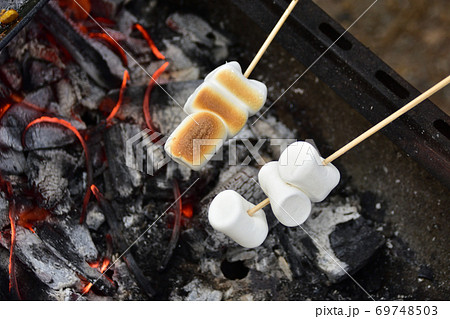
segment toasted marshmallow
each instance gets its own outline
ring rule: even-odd
[[[339,182],[340,178],[340,174],[337,168],[331,164],[324,165],[322,162],[324,160],[314,146],[306,142],[298,141],[288,146],[281,155],[278,162],[278,169],[280,177],[286,182],[302,190],[309,198],[313,202],[319,202],[325,199],[331,191]]]
[[[274,161],[266,164],[260,169],[258,176],[259,184],[264,192],[270,200],[272,210],[276,218],[284,225],[290,227],[301,225],[309,217],[311,210],[311,201],[305,193],[299,189],[286,183],[281,178],[278,171],[278,163]]]
[[[233,61],[219,67],[214,70],[205,78],[205,82],[214,81],[225,88],[236,97],[243,102],[248,112],[249,116],[253,115],[261,109],[265,102],[267,97],[267,88],[265,84],[256,80],[246,79],[242,73],[242,70],[238,62]]]
[[[185,105],[184,109],[188,114],[192,114],[196,112],[206,110],[214,113],[222,119],[226,125],[228,132],[228,137],[230,138],[236,135],[243,127],[246,123],[248,118],[248,112],[243,103],[224,88],[211,81],[205,82],[202,85],[198,87],[194,93],[190,96]]]
[[[232,190],[227,190],[218,194],[213,200],[210,205],[208,213],[208,218],[211,225],[215,230],[222,232],[228,236],[240,245],[247,248],[253,248],[262,244],[267,236],[268,232],[268,226],[264,212],[261,210],[257,211],[253,216],[249,216],[247,211],[255,206],[246,200],[236,192]]]
[[[164,146],[166,152],[174,161],[187,166],[193,170],[200,170],[222,146],[227,136],[227,129],[221,118],[213,113],[206,111],[200,111],[186,117],[169,137]]]
[[[249,80],[244,77],[239,62],[230,62],[217,68],[208,75],[203,82],[188,99],[184,107],[185,112],[196,118],[196,113],[209,114],[200,117],[208,127],[194,127],[194,121],[188,116],[170,136],[166,144],[165,149],[169,156],[179,163],[184,164],[194,170],[199,170],[209,160],[225,141],[226,137],[230,138],[236,135],[246,123],[249,115],[253,115],[264,105],[267,95],[267,89],[264,84],[255,80]],[[193,141],[201,139],[216,139],[221,140],[223,131],[218,120],[221,119],[226,134],[222,141],[218,141],[209,147],[203,145],[200,154],[200,160],[194,156],[193,150],[197,150]],[[216,116],[214,120],[211,115]]]

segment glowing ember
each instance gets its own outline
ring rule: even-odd
[[[95,39],[100,39],[106,41],[111,47],[115,49],[118,54],[120,55],[122,62],[125,67],[128,66],[128,62],[127,57],[124,50],[122,48],[115,40],[108,35],[103,33],[89,33],[89,37]]]
[[[19,218],[17,224],[18,225],[28,229],[33,232],[35,232],[33,228],[32,227],[35,221],[45,220],[44,219],[51,214],[49,211],[43,208],[39,207],[35,207],[35,208],[25,210],[19,214]]]
[[[124,71],[123,79],[120,91],[119,98],[116,105],[113,109],[110,114],[107,118],[106,121],[108,125],[111,125],[112,121],[112,120],[118,111],[121,105],[123,100],[123,96],[126,86],[127,82],[130,78],[129,74],[127,70]]]
[[[79,20],[83,20],[87,18],[89,13],[91,9],[91,5],[90,0],[79,0],[75,1],[71,0],[59,0],[59,4],[62,8],[66,8],[66,12],[70,15],[72,15],[75,19]]]
[[[183,204],[182,207],[182,212],[183,216],[188,217],[186,218],[191,218],[193,215],[193,208],[192,204]]]
[[[100,264],[100,262],[98,261],[91,263],[88,264],[93,268],[100,269],[98,270],[103,274],[107,269],[110,263],[110,259],[107,257],[105,257],[102,262],[102,264],[100,268],[99,268]],[[82,290],[82,294],[85,294],[89,292],[93,285],[92,283],[88,283]]]
[[[133,28],[135,28],[140,31],[143,36],[147,42],[153,53],[158,59],[165,60],[165,56],[160,52],[147,32],[141,25],[136,23],[136,24],[133,25]]]
[[[40,123],[52,123],[64,126],[65,127],[74,133],[80,142],[85,153],[86,166],[87,174],[87,184],[88,186],[83,200],[82,213],[80,219],[81,224],[84,220],[87,205],[89,201],[90,195],[91,193],[89,188],[92,183],[92,168],[90,164],[89,154],[87,146],[84,139],[79,132],[73,125],[66,121],[62,119],[55,118],[43,116],[34,120],[28,124],[24,130],[22,137],[22,143],[25,147],[25,135],[31,126]]]
[[[143,110],[145,121],[147,126],[151,131],[156,132],[156,129],[153,127],[150,112],[149,106],[150,94],[156,82],[156,81],[169,65],[169,62],[165,62],[162,66],[155,71],[150,80],[146,90],[145,92],[143,104]]]

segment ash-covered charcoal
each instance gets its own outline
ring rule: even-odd
[[[124,123],[120,123],[113,126],[107,130],[104,136],[106,155],[108,161],[109,169],[105,173],[105,179],[109,181],[112,184],[106,183],[106,185],[111,187],[106,191],[112,194],[116,194],[121,198],[126,198],[135,193],[136,189],[142,186],[143,177],[141,172],[127,166],[126,156],[127,152],[127,141],[128,141],[140,133],[141,129],[136,125]],[[132,144],[128,143],[131,148]]]
[[[114,283],[100,273],[96,268],[92,268],[78,252],[76,247],[73,244],[70,238],[70,234],[65,233],[64,226],[60,226],[59,223],[54,223],[50,224],[46,222],[42,222],[36,229],[36,233],[50,251],[56,256],[68,267],[78,274],[85,278],[92,283],[97,282],[93,285],[102,293],[106,295],[113,295],[116,288]],[[88,233],[87,229],[85,233]]]
[[[62,147],[67,146],[74,143],[78,141],[75,135],[70,130],[59,125],[56,125],[52,123],[41,123],[32,126],[28,129],[24,137],[25,146],[28,151]],[[77,128],[77,126],[81,128],[86,127],[81,123],[74,120],[69,121],[74,124],[73,126]],[[60,118],[64,120],[61,116]]]
[[[0,145],[11,148],[16,151],[23,151],[22,140],[22,134],[24,130],[28,123],[37,118],[41,116],[40,112],[29,107],[23,104],[18,103],[10,107],[3,116],[0,121]]]
[[[23,79],[19,64],[14,61],[10,61],[12,62],[2,63],[0,61],[0,76],[8,85],[10,87],[15,91],[20,91],[22,87]]]
[[[2,230],[7,224],[8,226],[10,222],[9,219],[9,203],[5,196],[6,195],[2,192],[0,192],[0,230]]]
[[[358,213],[359,207],[359,199],[354,197],[347,200],[338,196],[334,196],[321,203],[317,203],[313,206],[311,214],[307,221],[301,227],[289,228],[284,229],[287,235],[282,242],[289,254],[291,260],[301,260],[305,256],[316,265],[319,270],[323,272],[332,283],[338,282],[348,277],[346,272],[352,274],[359,270],[380,247],[384,241],[383,237],[367,225],[366,220]],[[294,273],[304,273],[303,269],[294,269]],[[298,263],[293,263],[298,267],[302,266]]]
[[[27,68],[26,79],[31,89],[36,89],[41,87],[45,85],[51,84],[58,81],[62,78],[63,74],[62,70],[51,63],[36,60],[32,60]]]
[[[106,94],[104,90],[97,85],[88,77],[88,73],[86,72],[77,65],[73,64],[69,64],[67,67],[67,73],[73,88],[78,103],[90,110],[96,110],[100,102]]]
[[[222,62],[228,57],[228,48],[230,41],[220,33],[215,30],[203,19],[196,15],[188,13],[177,13],[172,14],[167,18],[166,23],[169,28],[184,36],[177,39],[172,39],[175,45],[179,46],[190,58],[195,59],[200,57],[214,64]]]
[[[71,178],[71,182],[76,182],[72,177],[78,165],[79,160],[63,150],[59,149],[54,149],[50,150],[38,150],[30,152],[27,159],[27,175],[30,185],[35,186],[42,196],[44,200],[44,207],[52,209],[53,213],[67,213],[70,208],[65,205],[70,202],[71,195],[69,191],[69,178]],[[63,209],[54,209],[59,204]]]
[[[12,174],[17,175],[21,174],[25,172],[27,168],[25,156],[24,156],[23,152],[17,151],[10,148],[0,147],[0,171],[7,174]]]
[[[162,89],[158,87],[152,92],[151,101],[151,114],[153,122],[163,135],[168,135],[174,131],[175,129],[187,115],[182,108],[189,97],[202,82],[203,81],[189,81],[185,82],[175,82],[162,85]],[[163,88],[166,92],[162,91]]]
[[[73,218],[60,218],[53,220],[53,224],[54,228],[57,224],[58,229],[61,230],[70,241],[75,250],[82,259],[88,261],[92,261],[96,260],[98,256],[98,252],[96,247],[93,242],[89,231],[85,225],[79,223],[79,221]]]
[[[112,88],[120,86],[120,79],[123,73],[123,67],[120,73],[117,68],[122,65],[116,56],[114,56],[118,63],[114,67],[105,59],[112,58],[112,52],[104,46],[100,46],[92,40],[86,37],[76,30],[72,22],[67,19],[54,1],[52,1],[40,11],[39,15],[43,20],[48,21],[44,25],[61,44],[69,51],[71,55],[87,74],[99,85],[105,88]]]
[[[16,229],[16,241],[14,253],[17,258],[24,264],[33,271],[38,278],[52,289],[57,290],[75,286],[80,281],[75,272],[64,264],[61,260],[54,255],[36,234],[27,229],[18,226]],[[0,242],[5,248],[9,249],[9,242],[4,237],[0,237]]]
[[[105,217],[99,206],[95,203],[91,202],[87,209],[86,220],[86,224],[88,228],[95,231],[99,229],[100,226],[104,223],[105,219]]]
[[[50,103],[55,101],[55,99],[52,88],[49,84],[36,90],[30,92],[25,95],[24,100],[26,102],[39,107],[42,108],[47,108],[50,104]]]
[[[71,83],[68,79],[62,79],[56,83],[56,95],[58,103],[59,108],[52,110],[57,114],[67,117],[71,117],[73,114],[73,109],[76,104],[77,100],[74,89]]]

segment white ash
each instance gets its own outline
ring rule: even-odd
[[[313,239],[314,243],[318,248],[318,253],[316,259],[317,266],[331,278],[338,278],[343,276],[348,269],[348,265],[337,258],[334,253],[330,245],[329,235],[333,232],[337,224],[343,223],[350,220],[359,218],[361,216],[358,212],[358,202],[334,203],[333,198],[329,201],[322,204],[317,204],[313,206],[310,218],[305,223],[302,227],[309,236]]]
[[[181,297],[177,295],[172,294],[169,299],[172,300],[199,301],[218,301],[222,300],[223,294],[221,291],[211,289],[200,281],[200,280],[196,278],[182,288],[186,292],[189,294],[185,297]]]
[[[98,230],[100,226],[104,223],[105,219],[104,215],[96,203],[88,207],[86,218],[86,224],[90,230]]]

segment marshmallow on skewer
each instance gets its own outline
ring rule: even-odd
[[[184,106],[184,110],[193,117],[200,112],[208,112],[214,115],[223,122],[226,132],[226,137],[230,138],[236,135],[243,127],[247,121],[249,115],[252,115],[259,111],[264,104],[267,96],[267,89],[264,84],[255,80],[250,80],[244,77],[239,63],[235,62],[230,62],[217,68],[208,75],[205,80],[194,92],[189,98]],[[204,135],[217,135],[216,132],[208,133],[209,127],[194,128],[194,124],[197,125],[192,119],[185,119],[180,125],[169,137],[170,145],[165,148],[168,155],[178,162],[186,165],[194,170],[199,170],[212,156],[214,152],[210,153],[199,163],[193,163],[189,156],[180,156],[175,150],[184,149],[189,143],[191,149],[195,139],[205,139]],[[219,150],[216,146],[215,151]]]
[[[258,176],[259,183],[265,194],[269,197],[272,210],[276,218],[284,225],[290,227],[298,226],[306,221],[310,214],[311,210],[311,201],[305,193],[299,189],[286,183],[281,178],[278,171],[278,163],[274,161],[266,164],[260,169]]]
[[[278,170],[281,178],[286,182],[302,190],[309,198],[313,202],[319,202],[325,199],[331,191],[339,182],[340,178],[340,174],[337,168],[330,163],[326,165],[323,164],[323,159],[314,146],[306,142],[298,141],[288,146],[281,155],[278,162]]]
[[[227,136],[227,130],[225,125],[221,119],[213,113],[205,111],[197,112],[185,118],[171,135],[166,142],[164,148],[166,152],[172,159],[178,163],[186,165],[193,170],[198,170],[202,168],[223,144]]]
[[[222,232],[231,238],[240,245],[247,248],[253,248],[261,245],[267,236],[268,232],[268,225],[263,210],[259,210],[252,216],[248,215],[247,211],[251,208],[256,206],[246,200],[239,194],[232,190],[227,190],[218,194],[213,200],[210,205],[208,213],[208,218],[211,225],[215,230]]]

